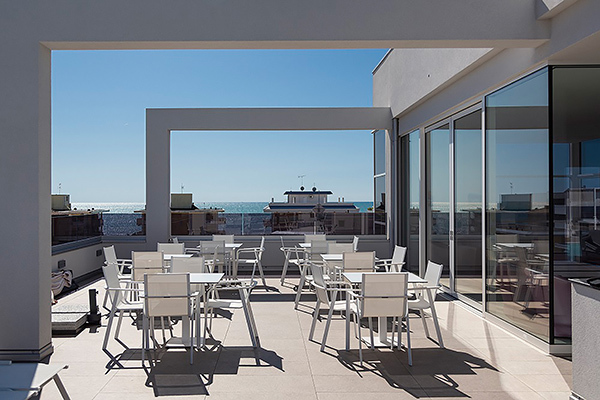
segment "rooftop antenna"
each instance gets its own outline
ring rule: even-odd
[[[510,183],[511,194],[513,194],[513,183],[512,182],[508,182]]]
[[[301,179],[301,186],[304,186],[304,177],[307,175],[298,175],[298,178]]]
[[[60,182],[58,185],[58,194],[61,194],[62,186],[62,185]]]
[[[181,187],[181,193],[184,193],[184,185],[182,182]]]

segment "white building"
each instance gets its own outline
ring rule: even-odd
[[[600,167],[596,149],[600,84],[600,9],[599,0],[435,0],[424,2],[404,0],[306,1],[271,0],[218,2],[187,0],[175,4],[153,0],[107,1],[86,3],[71,1],[49,2],[33,1],[0,4],[0,124],[2,145],[0,149],[0,204],[5,211],[0,226],[0,291],[4,306],[0,308],[0,358],[41,359],[52,353],[50,323],[50,270],[53,265],[50,231],[51,123],[50,70],[52,50],[122,49],[394,48],[374,71],[374,109],[149,110],[147,114],[147,154],[156,161],[147,166],[147,245],[169,237],[169,130],[224,129],[380,129],[374,136],[384,138],[383,152],[377,145],[376,158],[385,157],[384,169],[375,172],[376,187],[386,203],[389,246],[399,242],[409,246],[409,269],[421,270],[429,258],[447,265],[446,289],[491,317],[525,333],[525,337],[549,347],[570,343],[564,278],[593,271],[595,253],[584,245],[594,235],[586,225],[577,223],[564,230],[553,230],[554,214],[554,194],[585,187],[599,187],[594,169]],[[498,204],[502,194],[531,194],[533,209],[523,214],[500,213]],[[90,268],[102,262],[95,255],[101,243],[78,250],[72,257]],[[570,220],[585,219],[590,210],[566,203]],[[526,260],[518,256],[526,249]]]

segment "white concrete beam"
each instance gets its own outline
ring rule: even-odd
[[[154,243],[169,240],[170,233],[170,131],[228,131],[237,130],[246,131],[335,130],[370,130],[375,129],[392,130],[392,112],[388,107],[372,108],[212,108],[190,109],[146,109],[146,235],[147,243]]]
[[[124,49],[211,48],[354,48],[525,47],[536,47],[551,38],[547,21],[536,20],[536,0],[302,0],[237,0],[215,1],[181,0],[166,3],[161,0],[107,0],[87,2],[68,0],[30,0],[18,2],[4,2],[0,7],[0,27],[6,22],[10,35],[19,34],[34,37],[52,49]]]

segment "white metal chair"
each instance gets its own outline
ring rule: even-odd
[[[105,266],[110,266],[116,269],[118,276],[118,280],[131,280],[131,274],[132,260],[128,259],[117,259],[115,250],[113,245],[102,248],[105,258]],[[109,292],[105,289],[105,294],[103,299],[102,306],[103,308],[107,309],[108,296]],[[104,287],[107,289],[107,286]]]
[[[313,340],[314,333],[317,319],[319,319],[319,312],[322,306],[328,308],[328,315],[323,334],[320,351],[324,351],[333,314],[336,311],[341,312],[346,311],[347,307],[346,300],[338,300],[338,293],[347,289],[340,288],[341,282],[331,282],[326,280],[325,277],[323,266],[309,262],[307,267],[311,269],[313,279],[311,283],[316,293],[317,299],[313,315],[309,336],[309,340]]]
[[[343,253],[343,263],[342,267],[344,272],[375,272],[375,252],[371,252],[353,252]]]
[[[327,253],[330,254],[336,254],[349,253],[354,252],[353,247],[353,243],[343,243],[331,242],[327,242],[328,244],[328,249]]]
[[[164,347],[190,347],[190,364],[193,364],[194,343],[195,339],[194,334],[194,317],[193,304],[194,296],[192,296],[190,289],[190,277],[189,273],[181,274],[167,273],[169,274],[152,274],[144,276],[144,337],[142,351],[142,365],[144,365],[146,351],[149,351],[151,337],[155,349],[157,346],[157,342],[154,338],[154,318],[160,318],[162,323],[165,318],[174,317],[189,318],[189,332],[182,332],[183,338],[172,338],[164,343]],[[189,343],[182,339],[189,339]]]
[[[444,346],[438,319],[434,303],[437,291],[440,287],[440,280],[442,273],[443,265],[428,261],[428,263],[424,279],[428,282],[423,284],[416,284],[410,289],[416,291],[416,299],[409,299],[408,304],[409,310],[419,311],[427,338],[430,338],[425,316],[424,310],[429,309],[431,310],[432,316],[440,347],[444,349]],[[423,295],[425,291],[427,298]]]
[[[233,244],[234,242],[234,235],[219,235],[213,234],[212,236],[212,240],[215,241],[222,241],[226,243],[227,244]]]
[[[297,309],[304,286],[307,282],[310,283],[313,278],[310,272],[309,261],[314,264],[324,265],[320,254],[327,254],[328,250],[328,242],[318,239],[310,241],[311,247],[305,250],[305,258],[299,262],[300,274],[300,278],[295,299],[295,309]]]
[[[221,240],[214,240],[212,241],[201,241],[198,247],[200,255],[204,257],[205,261],[208,265],[212,265],[211,271],[217,271],[222,274],[226,261],[225,241]]]
[[[158,252],[162,252],[165,254],[185,254],[184,243],[158,243],[157,246],[157,250]]]
[[[237,259],[238,265],[241,264],[252,265],[252,269],[251,280],[254,281],[255,274],[257,269],[258,269],[264,288],[268,288],[264,274],[262,263],[262,256],[265,249],[264,247],[265,239],[264,235],[261,239],[261,243],[259,247],[251,248],[242,248],[237,250]],[[247,254],[255,257],[247,258],[240,258],[240,255],[245,255]]]
[[[144,275],[161,273],[165,272],[165,264],[163,252],[132,252],[132,258],[133,262],[132,269],[132,280],[138,282],[143,282],[144,278]]]
[[[372,318],[390,317],[394,317],[401,321],[405,318],[407,325],[407,341],[408,363],[412,367],[412,356],[410,338],[410,325],[408,315],[408,294],[407,296],[408,273],[404,272],[397,273],[364,273],[362,277],[361,295],[356,295],[351,292],[349,294],[356,299],[356,307],[351,307],[350,311],[356,314],[356,319],[358,326],[360,364],[363,365],[361,326],[359,321],[363,318],[368,318],[370,331],[370,339],[372,349],[374,341],[372,323]],[[401,342],[402,332],[401,323],[398,326],[398,338],[397,345],[399,349]],[[392,333],[392,347],[393,345],[393,331]]]
[[[111,245],[103,248],[105,259],[105,264],[114,264],[118,267],[119,275],[128,275],[127,271],[131,268],[132,264],[132,259],[117,259],[116,252],[114,246],[115,245]],[[129,276],[126,278],[129,279]]]
[[[111,308],[108,317],[108,322],[103,342],[102,349],[112,360],[118,364],[118,362],[107,349],[111,330],[114,318],[118,313],[118,321],[114,336],[115,340],[125,347],[128,347],[119,339],[119,335],[123,317],[124,314],[136,314],[136,317],[143,312],[143,302],[129,300],[139,296],[126,296],[128,294],[141,292],[141,289],[134,288],[118,279],[117,270],[113,265],[109,264],[102,267],[102,269],[106,283],[106,292],[111,301]]]
[[[376,261],[376,267],[383,267],[386,272],[401,272],[402,269],[405,263],[405,259],[407,251],[406,247],[396,245],[391,259],[380,259]]]
[[[313,241],[326,241],[326,235],[324,234],[305,234],[304,237],[305,243],[310,243]]]
[[[300,262],[304,260],[304,249],[298,246],[286,246],[284,242],[283,236],[280,236],[281,245],[280,249],[284,254],[284,262],[280,282],[282,286],[285,282],[285,279],[287,275],[287,271],[290,263],[297,265],[300,265]]]

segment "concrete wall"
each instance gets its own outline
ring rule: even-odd
[[[563,10],[547,21],[551,24],[552,39],[536,48],[427,49],[394,49],[377,68],[374,73],[374,105],[379,107],[388,106],[392,109],[392,114],[399,119],[399,133],[405,133],[420,125],[435,122],[440,114],[455,111],[480,99],[482,95],[529,71],[549,63],[600,63],[600,6],[600,2],[580,0],[576,2],[569,1],[549,4],[553,9]]]
[[[572,329],[573,385],[573,392],[585,399],[600,399],[600,383],[598,367],[598,360],[600,360],[600,348],[597,341],[600,336],[600,324],[598,324],[598,316],[600,316],[600,290],[576,283],[572,283]]]

